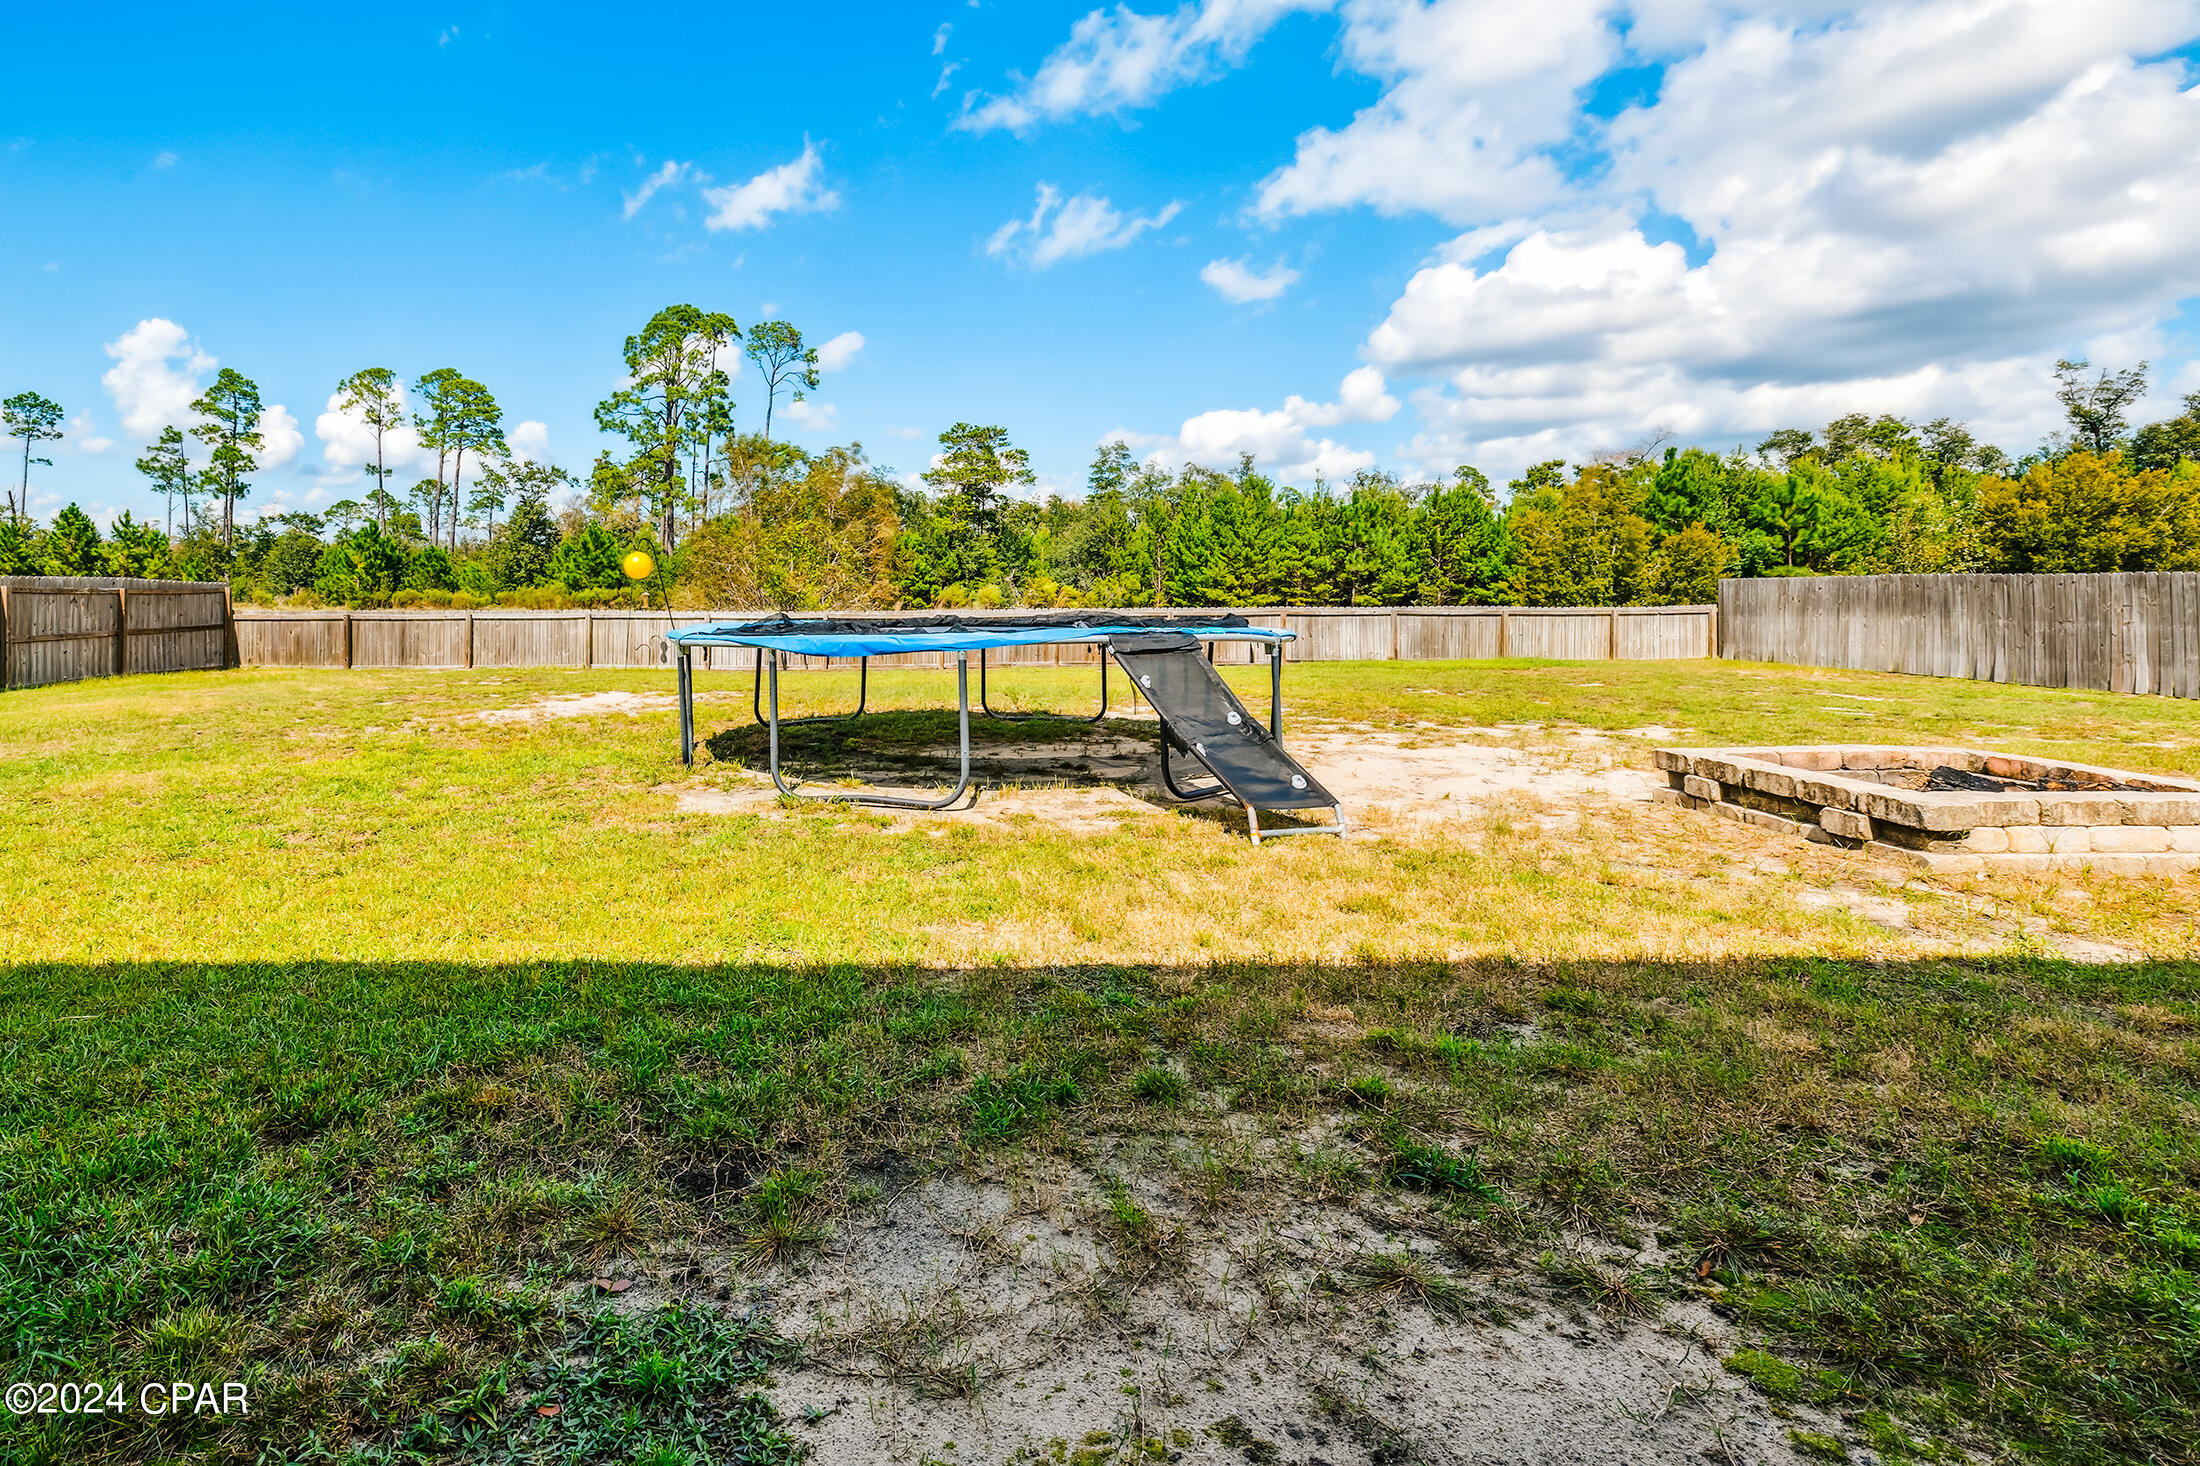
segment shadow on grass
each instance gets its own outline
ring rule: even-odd
[[[2200,1059],[2200,966],[2024,962],[1090,966],[949,971],[873,966],[669,965],[611,962],[17,965],[4,971],[0,1092],[0,1310],[8,1379],[242,1379],[253,1385],[251,1417],[10,1422],[19,1452],[77,1461],[315,1449],[355,1439],[439,1453],[508,1423],[527,1386],[597,1324],[570,1303],[572,1282],[673,1239],[726,1248],[791,1196],[828,1218],[853,1177],[913,1177],[998,1148],[1038,1145],[1072,1155],[1109,1137],[1234,1121],[1291,1134],[1327,1116],[1362,1188],[1471,1173],[1467,1203],[1504,1208],[1527,1249],[1571,1232],[1667,1242],[1671,1288],[1700,1293],[1795,1363],[1782,1385],[1841,1411],[1891,1407],[2053,1460],[2191,1459],[2200,1433]],[[693,1459],[775,1460],[768,1419],[753,1414],[754,1440]]]
[[[958,760],[959,728],[954,712],[920,710],[867,713],[859,719],[825,721],[783,726],[779,743],[783,769],[800,768],[812,777],[834,777],[851,768],[953,780]],[[1006,782],[1003,771],[1045,766],[1065,778],[1096,767],[1134,772],[1157,768],[1156,723],[1111,718],[1097,725],[1070,718],[1042,717],[1012,722],[972,717],[973,776]],[[746,722],[701,739],[712,758],[762,769],[768,762],[768,730]]]
[[[1096,724],[1069,717],[1039,716],[1017,722],[973,717],[971,788],[981,793],[1010,789],[1112,787],[1150,805],[1215,823],[1242,835],[1248,827],[1243,811],[1229,799],[1181,802],[1168,793],[1162,777],[1156,722],[1111,718]],[[867,713],[862,718],[782,727],[779,765],[787,781],[823,793],[845,778],[896,789],[948,789],[956,782],[959,764],[959,727],[954,712],[922,710]],[[768,730],[752,724],[720,731],[701,742],[713,760],[759,771],[769,768]],[[1178,754],[1172,764],[1180,787],[1206,785],[1212,776],[1187,755]],[[1328,822],[1270,811],[1263,824],[1279,828]]]

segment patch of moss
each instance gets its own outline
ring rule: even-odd
[[[1799,1452],[1814,1459],[1831,1462],[1848,1461],[1848,1451],[1844,1444],[1835,1437],[1819,1432],[1796,1429],[1789,1432],[1789,1439]]]
[[[1804,1379],[1802,1371],[1795,1366],[1758,1350],[1744,1348],[1723,1361],[1727,1369],[1746,1378],[1768,1397],[1785,1402],[1793,1402],[1801,1397]]]

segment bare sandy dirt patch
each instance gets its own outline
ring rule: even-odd
[[[1525,802],[1557,820],[1598,801],[1646,801],[1663,780],[1649,770],[1627,766],[1628,749],[1597,743],[1533,750],[1491,741],[1483,730],[1434,727],[1393,730],[1318,726],[1286,743],[1291,752],[1344,803],[1348,819],[1394,831],[1399,824],[1461,824],[1494,801]],[[1097,729],[1088,734],[984,748],[973,758],[975,800],[921,819],[1009,825],[1029,818],[1083,831],[1113,829],[1126,817],[1182,806],[1164,794],[1155,742]],[[935,798],[944,793],[956,750],[944,745],[910,749],[891,763],[859,760],[827,780],[803,785],[804,792],[825,793],[860,781],[900,794]],[[767,776],[754,770],[727,770],[713,786],[677,788],[676,807],[688,812],[777,814],[780,802]],[[1198,777],[1196,767],[1179,760],[1179,780]],[[923,767],[925,783],[913,782],[912,767]]]
[[[1400,731],[1320,730],[1293,745],[1294,754],[1349,808],[1370,807],[1413,820],[1458,821],[1470,817],[1480,807],[1505,796],[1526,795],[1563,810],[1601,799],[1646,801],[1661,779],[1649,770],[1626,767],[1619,751],[1590,747],[1545,751],[1471,739],[1476,730],[1417,729]]]
[[[1719,1364],[1737,1341],[1709,1308],[1683,1301],[1652,1319],[1618,1319],[1461,1268],[1457,1257],[1395,1218],[1336,1205],[1291,1207],[1233,1198],[1228,1215],[1207,1215],[1165,1185],[1039,1161],[1012,1173],[927,1180],[886,1199],[811,1257],[747,1285],[738,1297],[804,1350],[767,1391],[817,1466],[877,1462],[1043,1462],[1349,1463],[1794,1462],[1789,1430],[1838,1428],[1809,1414],[1783,1419]]]

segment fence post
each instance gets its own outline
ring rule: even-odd
[[[119,585],[114,592],[117,608],[117,616],[113,652],[113,676],[124,676],[127,664],[127,590]]]
[[[222,615],[223,637],[223,666],[227,669],[242,669],[241,645],[237,631],[232,587],[226,578],[222,585],[224,603]]]
[[[474,666],[474,615],[471,609],[465,611],[466,621],[465,652],[465,665],[470,671]]]
[[[353,617],[351,609],[347,607],[344,612],[343,617],[344,667],[348,670],[354,668],[354,646]]]
[[[1619,645],[1618,630],[1619,612],[1617,606],[1609,609],[1608,660],[1619,660]]]
[[[1509,637],[1509,611],[1500,609],[1499,618],[1497,659],[1506,659],[1510,656]]]

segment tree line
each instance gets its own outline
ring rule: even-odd
[[[768,320],[744,335],[731,316],[681,304],[656,313],[622,348],[625,382],[596,408],[597,426],[623,443],[578,475],[512,454],[493,394],[452,368],[419,378],[409,421],[394,373],[371,367],[344,380],[338,392],[376,439],[365,496],[239,524],[257,447],[258,389],[228,368],[193,406],[203,462],[189,459],[184,430],[166,428],[138,465],[159,492],[183,501],[182,529],[119,517],[105,535],[73,504],[41,530],[21,512],[37,445],[59,435],[60,408],[30,393],[0,404],[9,435],[24,442],[22,485],[0,527],[0,573],[169,575],[230,581],[240,599],[380,605],[672,604],[729,608],[1691,603],[1712,600],[1721,576],[2200,569],[2200,393],[2174,418],[2133,428],[2128,414],[2147,389],[2147,365],[2108,371],[2066,359],[2055,370],[2068,427],[2020,459],[1976,439],[1963,422],[1849,414],[1818,429],[1787,428],[1725,454],[1653,444],[1580,463],[1538,462],[1499,490],[1471,465],[1429,484],[1370,469],[1341,483],[1279,484],[1248,456],[1230,471],[1142,462],[1120,441],[1100,446],[1081,497],[1036,497],[1029,457],[1000,425],[954,424],[914,484],[867,460],[859,443],[814,454],[771,437],[773,408],[819,386],[818,357],[789,323]],[[408,424],[438,467],[402,497],[390,491],[385,435]],[[766,390],[762,431],[736,430],[731,362],[753,363]],[[646,545],[661,568],[642,586],[622,574],[621,557]]]

